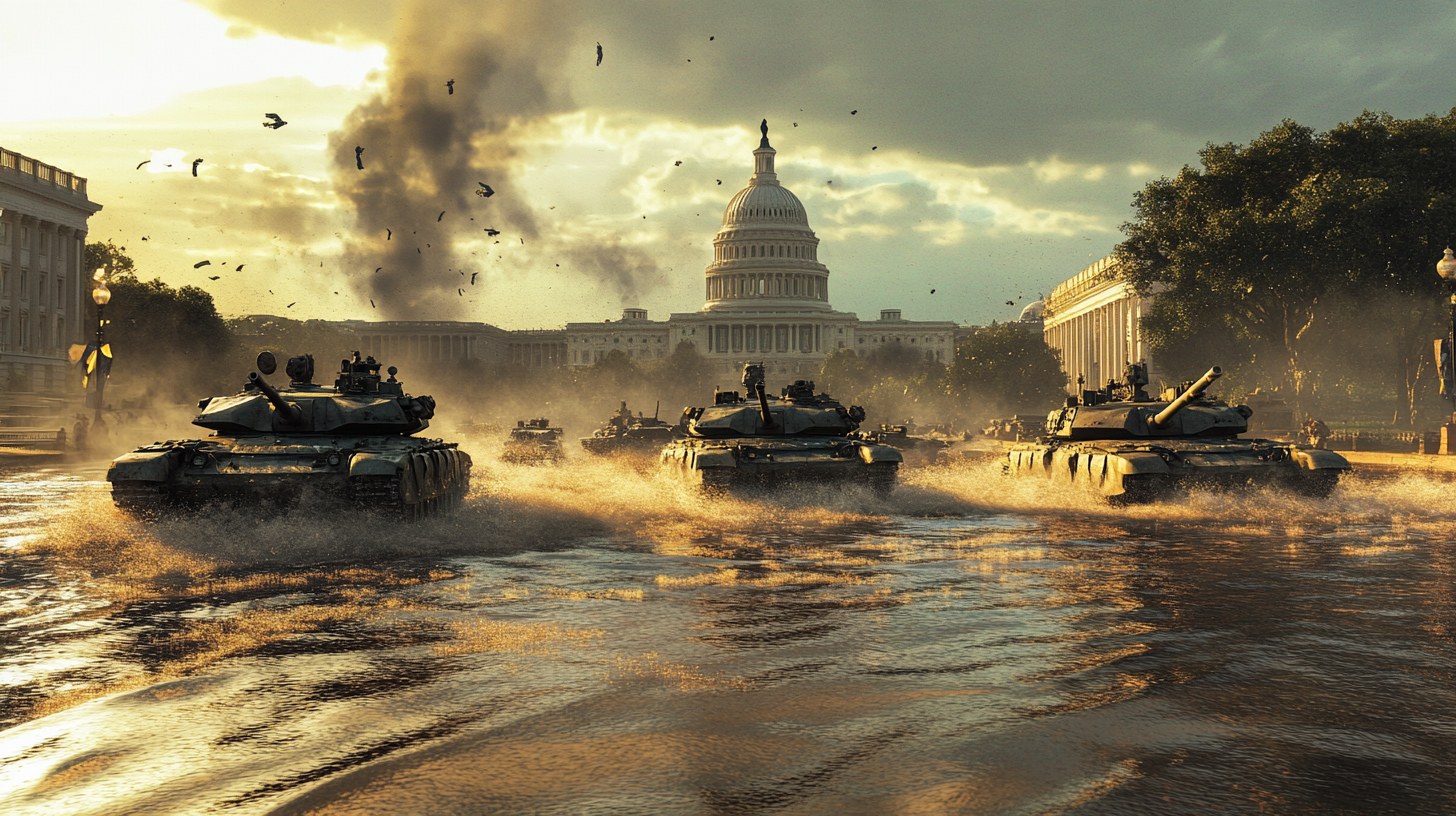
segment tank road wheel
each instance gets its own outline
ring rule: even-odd
[[[115,505],[124,512],[142,518],[155,518],[163,512],[165,499],[164,487],[160,482],[138,481],[120,481],[112,483],[112,495]]]
[[[1151,503],[1162,498],[1171,491],[1172,485],[1166,474],[1155,473],[1151,474],[1129,474],[1122,477],[1123,493],[1107,497],[1108,503],[1117,506]]]
[[[897,484],[898,472],[898,463],[892,462],[877,462],[867,465],[866,478],[867,483],[876,495],[882,498],[887,497],[893,492]]]

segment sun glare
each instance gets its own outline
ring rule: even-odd
[[[11,122],[137,114],[185,93],[282,77],[302,76],[318,86],[363,84],[370,72],[383,67],[386,51],[382,46],[356,50],[265,35],[244,39],[227,37],[228,22],[180,0],[158,0],[146,3],[117,3],[100,0],[61,0],[44,4],[22,4],[7,10],[5,26],[0,27],[0,65],[7,76],[37,80],[14,82],[0,120]],[[85,52],[86,60],[75,59],[76,50]],[[64,45],[51,35],[64,34]]]

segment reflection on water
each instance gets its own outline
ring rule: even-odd
[[[1032,482],[1003,482],[993,466],[913,471],[889,499],[858,491],[707,501],[651,471],[585,460],[570,469],[485,467],[462,513],[410,526],[320,508],[260,519],[227,508],[148,527],[115,514],[101,482],[54,473],[15,474],[0,484],[5,526],[0,532],[0,797],[6,813],[795,812],[1141,813],[1442,811],[1454,808],[1452,529],[1455,513],[1438,500],[1449,486],[1417,478],[1347,483],[1327,501],[1276,493],[1196,494],[1169,504],[1118,510]]]

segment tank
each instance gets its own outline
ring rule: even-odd
[[[900,451],[906,465],[922,467],[936,463],[940,455],[951,447],[949,441],[913,434],[909,424],[882,424],[875,431],[857,431],[855,436],[873,444],[890,446]]]
[[[1197,381],[1164,391],[1156,401],[1145,392],[1146,365],[1129,364],[1122,382],[1111,381],[1101,391],[1084,391],[1047,416],[1045,436],[1035,441],[1010,445],[1003,467],[1008,474],[1037,476],[1090,486],[1115,503],[1133,503],[1155,500],[1175,490],[1192,486],[1282,485],[1310,496],[1326,497],[1351,465],[1337,453],[1283,441],[1243,437],[1253,410],[1244,405],[1232,406],[1205,395],[1206,389],[1222,375],[1216,365]]]
[[[462,501],[469,489],[472,460],[453,443],[415,436],[428,427],[436,406],[432,397],[407,395],[392,366],[385,381],[379,376],[380,364],[371,357],[361,360],[358,352],[343,362],[333,387],[313,384],[313,356],[296,356],[287,361],[288,386],[279,389],[263,378],[277,369],[274,356],[266,351],[258,357],[258,367],[236,395],[203,398],[193,424],[214,432],[204,439],[172,440],[142,447],[113,460],[107,474],[115,503],[125,511],[144,516],[216,502],[291,505],[307,492],[387,515],[411,518],[451,508]]]
[[[746,363],[742,380],[747,396],[734,392],[718,392],[711,407],[685,409],[680,423],[684,436],[662,449],[661,460],[668,468],[712,493],[754,487],[772,489],[805,482],[856,483],[867,485],[884,495],[893,490],[903,456],[895,448],[866,441],[853,435],[866,415],[858,405],[847,408],[826,394],[816,394],[812,381],[797,380],[777,398],[766,395],[763,363]]]
[[[605,424],[594,432],[593,436],[580,439],[583,449],[594,455],[637,454],[655,456],[678,435],[677,426],[659,419],[656,410],[653,417],[648,418],[639,413],[634,417],[623,400],[618,411],[610,417]]]
[[[511,430],[505,442],[501,457],[502,461],[517,464],[559,464],[565,456],[560,442],[564,434],[564,429],[551,426],[548,418],[538,418],[529,420],[517,421],[517,426]]]

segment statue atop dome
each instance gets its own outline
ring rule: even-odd
[[[768,140],[768,127],[766,118],[762,120],[760,128],[762,135],[761,141],[759,147],[761,149],[771,147]]]

